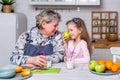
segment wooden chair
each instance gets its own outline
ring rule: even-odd
[[[113,62],[116,62],[118,58],[119,60],[120,58],[120,47],[112,47],[111,46],[110,51],[113,56]]]

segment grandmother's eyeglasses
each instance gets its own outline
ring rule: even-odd
[[[77,18],[73,18],[72,21],[79,26],[80,26],[80,22]]]

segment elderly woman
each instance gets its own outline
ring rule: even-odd
[[[41,13],[36,16],[36,26],[31,28],[31,29],[27,31],[20,35],[20,36],[16,44],[15,49],[12,53],[11,57],[10,58],[11,63],[16,65],[33,66],[46,66],[47,62],[47,60],[51,60],[53,64],[54,63],[57,63],[63,61],[64,52],[64,48],[63,43],[61,37],[61,32],[58,31],[58,25],[60,21],[61,17],[60,18],[60,14],[58,14],[58,13],[51,10],[43,10]]]

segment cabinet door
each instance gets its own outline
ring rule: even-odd
[[[100,0],[76,0],[76,4],[79,5],[100,5]]]
[[[32,5],[48,5],[52,4],[52,0],[29,0],[29,4]]]
[[[53,0],[53,4],[56,5],[75,5],[75,0]]]

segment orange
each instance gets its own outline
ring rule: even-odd
[[[111,70],[112,65],[113,63],[114,62],[110,59],[111,60],[106,60],[105,65],[105,66],[107,70]]]
[[[21,73],[21,76],[24,77],[30,75],[30,69],[23,69]]]
[[[106,62],[102,59],[100,59],[96,61],[98,62],[97,63],[105,64],[104,63]]]
[[[96,63],[103,64],[105,67],[105,60],[101,59],[100,59],[96,61],[98,62]]]
[[[22,72],[22,69],[24,69],[20,66],[16,66],[15,69],[16,72],[18,73]]]
[[[106,63],[112,63],[114,62],[110,59],[106,60]]]
[[[111,70],[112,64],[113,63],[106,63],[105,66],[107,70]]]
[[[114,64],[113,64],[111,68],[111,71],[114,72],[118,72],[119,68],[118,65]]]
[[[117,65],[120,67],[120,61],[118,61],[116,62],[113,63]]]
[[[105,64],[105,60],[101,59],[100,59],[96,61],[98,62],[97,63],[101,64]]]

